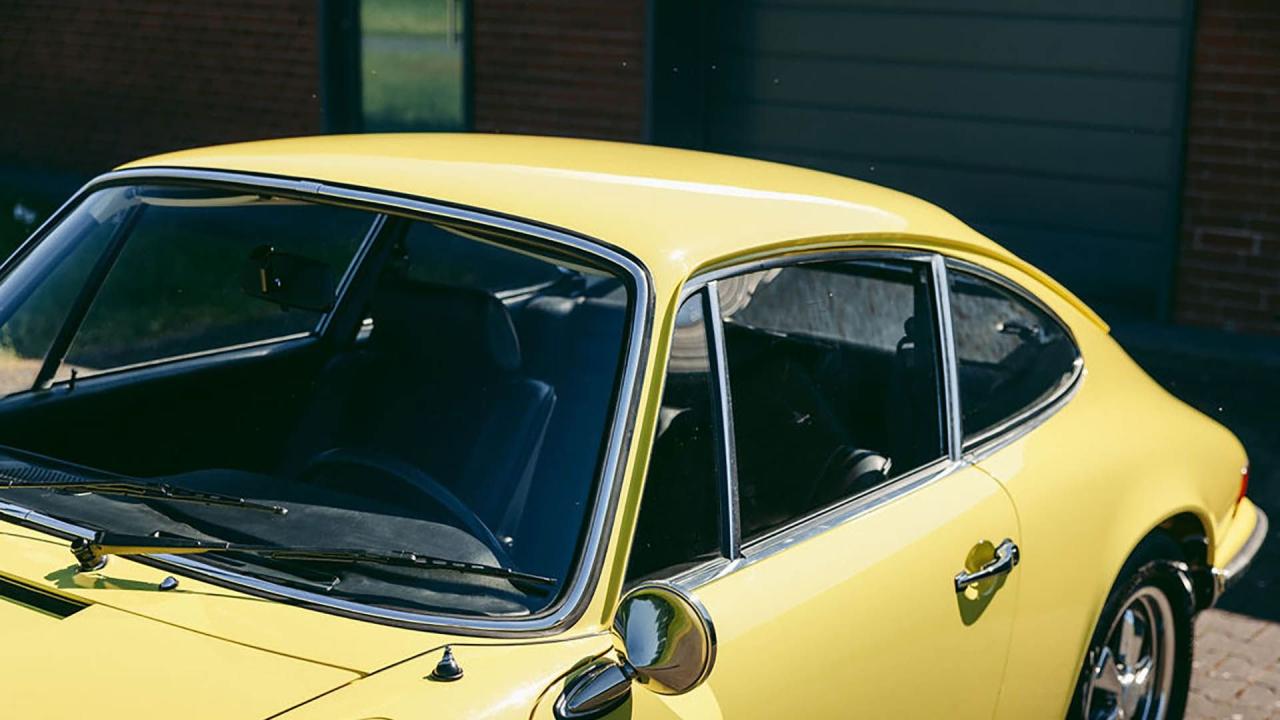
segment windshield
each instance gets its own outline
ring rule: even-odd
[[[618,386],[631,296],[621,277],[594,260],[487,230],[239,190],[169,184],[109,187],[89,194],[9,264],[0,289],[0,500],[113,536],[154,538],[122,555],[197,544],[189,560],[341,599],[402,610],[520,618],[547,608],[569,584],[586,532]]]

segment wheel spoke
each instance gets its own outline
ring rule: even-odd
[[[1119,641],[1117,649],[1120,663],[1130,670],[1136,669],[1142,660],[1141,656],[1145,631],[1144,623],[1132,607],[1125,610],[1121,620]]]
[[[1099,652],[1092,671],[1092,687],[1097,690],[1101,690],[1118,697],[1123,689],[1120,671],[1115,660],[1115,657],[1110,648],[1104,646]]]
[[[1137,667],[1132,669],[1131,673],[1133,689],[1140,695],[1146,691],[1152,677],[1154,666],[1154,662],[1152,657],[1148,656],[1138,663]]]

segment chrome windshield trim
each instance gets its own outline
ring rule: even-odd
[[[139,562],[177,568],[200,579],[274,599],[343,615],[410,628],[480,636],[545,635],[562,630],[581,616],[599,582],[633,433],[631,429],[637,414],[653,311],[652,282],[641,262],[607,243],[533,221],[401,195],[292,178],[214,170],[158,167],[119,170],[99,176],[85,185],[19,247],[9,261],[0,266],[0,274],[7,272],[20,257],[89,193],[106,186],[148,181],[192,182],[277,192],[423,219],[456,221],[532,239],[540,244],[591,257],[623,274],[631,282],[631,317],[605,452],[585,537],[570,583],[556,603],[538,614],[513,618],[492,618],[394,610],[327,597],[254,578],[183,557],[167,556],[136,558]],[[90,537],[92,531],[10,503],[0,503],[0,520],[9,520],[69,537]]]
[[[671,583],[686,590],[691,591],[770,557],[856,519],[861,516],[939,480],[968,465],[948,458],[940,458],[934,462],[913,471],[865,494],[853,497],[801,519],[747,545],[739,559],[717,558],[688,569],[670,578]]]

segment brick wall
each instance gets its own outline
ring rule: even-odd
[[[1184,190],[1182,243],[1176,294],[1176,316],[1181,323],[1219,327],[1247,333],[1280,334],[1280,4],[1270,0],[1200,0],[1189,110],[1187,161]]]
[[[640,141],[644,132],[645,100],[645,0],[538,0],[477,0],[472,7],[473,124],[476,131],[563,135]]]
[[[317,0],[169,0],[143,3],[120,0],[0,0],[0,161],[7,166],[28,166],[44,170],[95,173],[143,154],[191,146],[257,138],[319,132],[321,128]]]

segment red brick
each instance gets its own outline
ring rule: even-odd
[[[476,130],[635,140],[643,139],[645,116],[645,2],[641,0],[616,0],[607,4],[585,0],[552,0],[536,3],[512,0],[489,0],[472,5],[473,122]]]
[[[0,0],[0,97],[7,99],[0,117],[0,156],[16,164],[81,173],[97,172],[137,156],[189,146],[266,137],[315,133],[321,129],[317,1],[311,0],[224,0],[214,3],[192,0],[169,0],[163,3],[126,3],[91,0],[68,0],[31,3],[21,0]]]
[[[1280,334],[1277,291],[1280,286],[1280,5],[1268,0],[1204,0],[1200,1],[1189,102],[1183,214],[1175,315],[1180,322],[1220,327],[1241,332]]]

